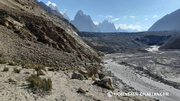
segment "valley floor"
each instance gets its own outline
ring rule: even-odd
[[[43,78],[51,78],[52,82],[52,90],[49,94],[45,95],[40,95],[32,93],[30,89],[27,86],[28,84],[26,80],[25,80],[29,75],[33,74],[34,69],[27,69],[23,68],[20,66],[10,66],[6,64],[0,64],[0,101],[140,101],[153,101],[155,100],[148,97],[137,97],[139,96],[133,97],[129,97],[125,96],[121,97],[108,97],[107,94],[110,90],[100,87],[96,85],[93,85],[93,80],[89,78],[88,80],[83,80],[71,79],[72,72],[71,70],[65,71],[54,72],[50,71],[44,72],[46,76],[40,76]],[[79,87],[80,87],[86,91],[89,91],[85,93],[87,94],[82,94],[77,92]],[[21,69],[21,73],[14,73],[12,68],[16,68]],[[8,67],[10,71],[4,72],[3,72],[4,67]],[[9,81],[10,78],[15,81],[14,83],[10,82]],[[117,93],[117,90],[113,91]],[[47,66],[46,69],[48,68]]]
[[[126,54],[120,53],[112,54],[108,54],[104,56],[105,69],[112,72],[114,76],[118,78],[128,85],[141,92],[148,93],[155,92],[153,93],[158,93],[163,92],[169,94],[166,96],[149,96],[163,101],[178,101],[180,98],[179,94],[180,90],[168,85],[161,82],[151,77],[145,73],[144,74],[143,70],[147,70],[152,74],[159,76],[161,76],[164,80],[168,80],[176,83],[180,82],[180,73],[179,75],[180,70],[179,65],[180,67],[179,59],[180,51],[153,51],[146,53]],[[119,84],[119,88],[123,89],[123,85]],[[141,69],[137,69],[135,68],[140,68],[141,66]],[[142,71],[139,70],[143,69],[142,70]]]

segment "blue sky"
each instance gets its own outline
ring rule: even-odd
[[[114,23],[116,27],[120,27],[123,29],[133,29],[141,31],[145,31],[149,29],[157,20],[170,13],[180,8],[180,0],[40,0],[38,1],[43,1],[44,3],[48,3],[48,1],[57,5],[60,11],[66,11],[66,12],[72,21],[79,10],[81,10],[86,14],[91,16],[92,20],[96,23],[103,22],[101,21],[107,20]]]

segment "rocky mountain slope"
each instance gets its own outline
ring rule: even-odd
[[[168,31],[173,30],[179,31],[180,29],[179,25],[180,27],[180,19],[179,21],[180,15],[180,9],[179,9],[175,11],[169,14],[168,14],[162,18],[160,19],[151,26],[148,31],[166,31],[164,30]]]
[[[81,10],[79,10],[76,15],[74,19],[74,20],[71,21],[72,24],[76,26],[79,30],[79,31],[92,32],[100,32],[100,30],[98,28],[93,22],[90,16],[89,15],[85,15]]]
[[[85,63],[91,63],[95,62],[96,63],[100,62],[99,54],[90,47],[84,43],[78,35],[78,30],[73,25],[63,18],[55,16],[41,8],[34,0],[1,0],[0,3],[0,38],[1,36],[0,43],[0,50],[1,58],[7,60],[20,61],[31,62],[48,65],[59,65],[67,67],[68,66],[74,67],[75,66],[82,65]]]
[[[159,48],[164,49],[180,49],[180,38],[178,38],[170,42],[165,44],[161,47]]]
[[[108,33],[104,33],[96,32],[92,33],[88,32],[82,32],[81,35],[86,43],[97,50],[104,52],[110,53],[119,52],[128,52],[132,53],[137,52],[145,52],[145,50],[144,49],[150,46],[155,45],[161,46],[168,43],[172,41],[178,37],[180,37],[180,36],[179,32],[175,31],[161,31],[159,32],[138,32],[134,33],[128,32],[124,32]]]

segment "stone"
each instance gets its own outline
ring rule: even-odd
[[[100,71],[98,71],[99,80],[100,79],[101,79],[105,77],[105,74]]]
[[[104,87],[108,89],[113,89],[113,81],[111,77],[105,77],[100,80],[96,79],[98,80],[95,80],[94,84],[98,84],[100,86]]]
[[[8,27],[9,25],[8,21],[2,20],[0,22],[1,25]]]
[[[85,91],[80,87],[79,86],[78,92],[86,94],[86,91]]]
[[[94,77],[99,78],[99,75],[97,73],[93,75],[96,76]]]
[[[79,70],[78,72],[82,74],[83,75],[88,74],[88,72],[84,70]]]
[[[83,75],[77,72],[73,72],[72,77],[72,79],[75,79],[84,80],[84,79]]]

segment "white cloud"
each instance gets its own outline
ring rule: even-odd
[[[94,24],[97,25],[100,23],[93,21]]]
[[[61,12],[64,13],[68,10],[66,9],[61,9],[60,13]]]
[[[155,15],[152,17],[155,18],[159,16]]]
[[[130,16],[130,18],[135,18],[135,16]]]
[[[109,15],[107,16],[104,17],[106,18],[112,18],[114,16]]]
[[[112,19],[112,21],[117,21],[121,18],[114,18],[116,19]]]
[[[107,16],[102,15],[98,15],[98,17],[110,18],[114,18],[113,17],[112,15],[105,15]]]
[[[124,21],[127,17],[128,16],[123,16]]]
[[[138,24],[140,24],[140,22],[135,22]]]
[[[133,26],[132,24],[128,25],[124,24],[118,24],[120,25],[115,25],[117,29],[118,28],[120,27],[122,29],[126,30],[130,29],[131,30],[135,30],[142,31],[142,27],[139,25],[137,25]]]
[[[52,4],[54,6],[58,6],[56,4],[51,2],[52,1],[47,1],[49,2],[45,4],[48,5]]]
[[[102,15],[98,15],[98,17],[105,17]]]
[[[117,21],[121,19],[122,20],[128,19],[127,18],[127,16],[122,16],[124,17],[121,17],[117,18],[111,20],[113,21]],[[130,16],[131,18],[135,18],[135,16]]]
[[[148,17],[148,15],[145,15],[145,17]]]
[[[148,20],[148,18],[145,18],[145,20]]]

